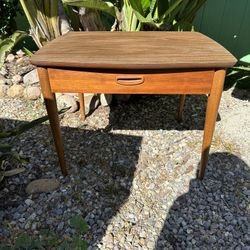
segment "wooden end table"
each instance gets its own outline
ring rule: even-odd
[[[207,162],[218,110],[224,83],[226,68],[231,67],[236,63],[236,59],[223,47],[209,38],[197,32],[71,32],[50,42],[32,56],[31,62],[38,67],[40,83],[48,114],[62,173],[67,176],[67,170],[65,162],[63,143],[61,135],[57,107],[54,92],[91,93],[132,94],[180,94],[180,99],[178,118],[181,119],[186,94],[208,94],[208,98],[204,130],[199,177],[203,178]],[[83,95],[80,94],[81,112],[84,117]]]

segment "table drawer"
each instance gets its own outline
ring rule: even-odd
[[[105,93],[128,94],[206,94],[210,93],[212,83],[214,74],[214,70],[181,71],[156,72],[152,73],[145,72],[139,73],[125,73],[121,71],[121,73],[99,72],[95,72],[72,70],[66,70],[50,68],[48,70],[52,92],[59,92],[88,93]]]

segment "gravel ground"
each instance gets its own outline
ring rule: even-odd
[[[224,91],[209,161],[204,181],[199,181],[195,179],[199,162],[206,100],[206,96],[187,96],[184,122],[179,124],[174,120],[178,100],[176,96],[133,96],[128,103],[114,104],[110,107],[100,107],[83,122],[78,119],[79,113],[65,114],[61,120],[67,161],[70,172],[69,177],[63,178],[60,173],[48,124],[41,125],[27,132],[16,139],[15,149],[30,158],[24,173],[6,179],[0,185],[0,241],[7,242],[23,231],[38,236],[42,229],[49,228],[63,237],[71,237],[75,232],[69,225],[69,220],[73,215],[78,214],[85,218],[90,230],[83,236],[91,249],[245,249],[250,249],[250,219],[249,215],[250,177],[250,133],[249,129],[250,93],[242,90],[236,97],[232,97],[232,89]],[[31,101],[4,98],[0,100],[0,124],[7,128],[38,117],[46,113],[41,100]],[[24,191],[28,183],[38,178],[57,178],[60,182],[60,187],[54,192],[29,195]],[[8,168],[16,165],[11,163]]]

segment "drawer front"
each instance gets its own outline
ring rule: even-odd
[[[102,93],[133,94],[206,94],[210,93],[214,74],[214,70],[194,71],[190,72],[178,71],[159,73],[137,73],[133,74],[125,73],[92,72],[72,70],[56,69],[49,68],[48,70],[52,92],[92,93]]]

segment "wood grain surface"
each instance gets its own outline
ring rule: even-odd
[[[171,72],[157,73],[138,73],[134,74],[130,73],[119,73],[97,72],[73,70],[57,69],[49,68],[48,71],[52,92],[92,93],[101,93],[134,94],[209,94],[213,80],[214,72],[213,70],[188,71],[172,70]]]
[[[69,33],[54,40],[48,43],[41,49],[34,54],[31,59],[32,64],[45,67],[59,67],[109,69],[159,69],[190,68],[227,68],[232,66],[236,63],[236,59],[225,48],[206,36],[196,32],[69,32]]]

